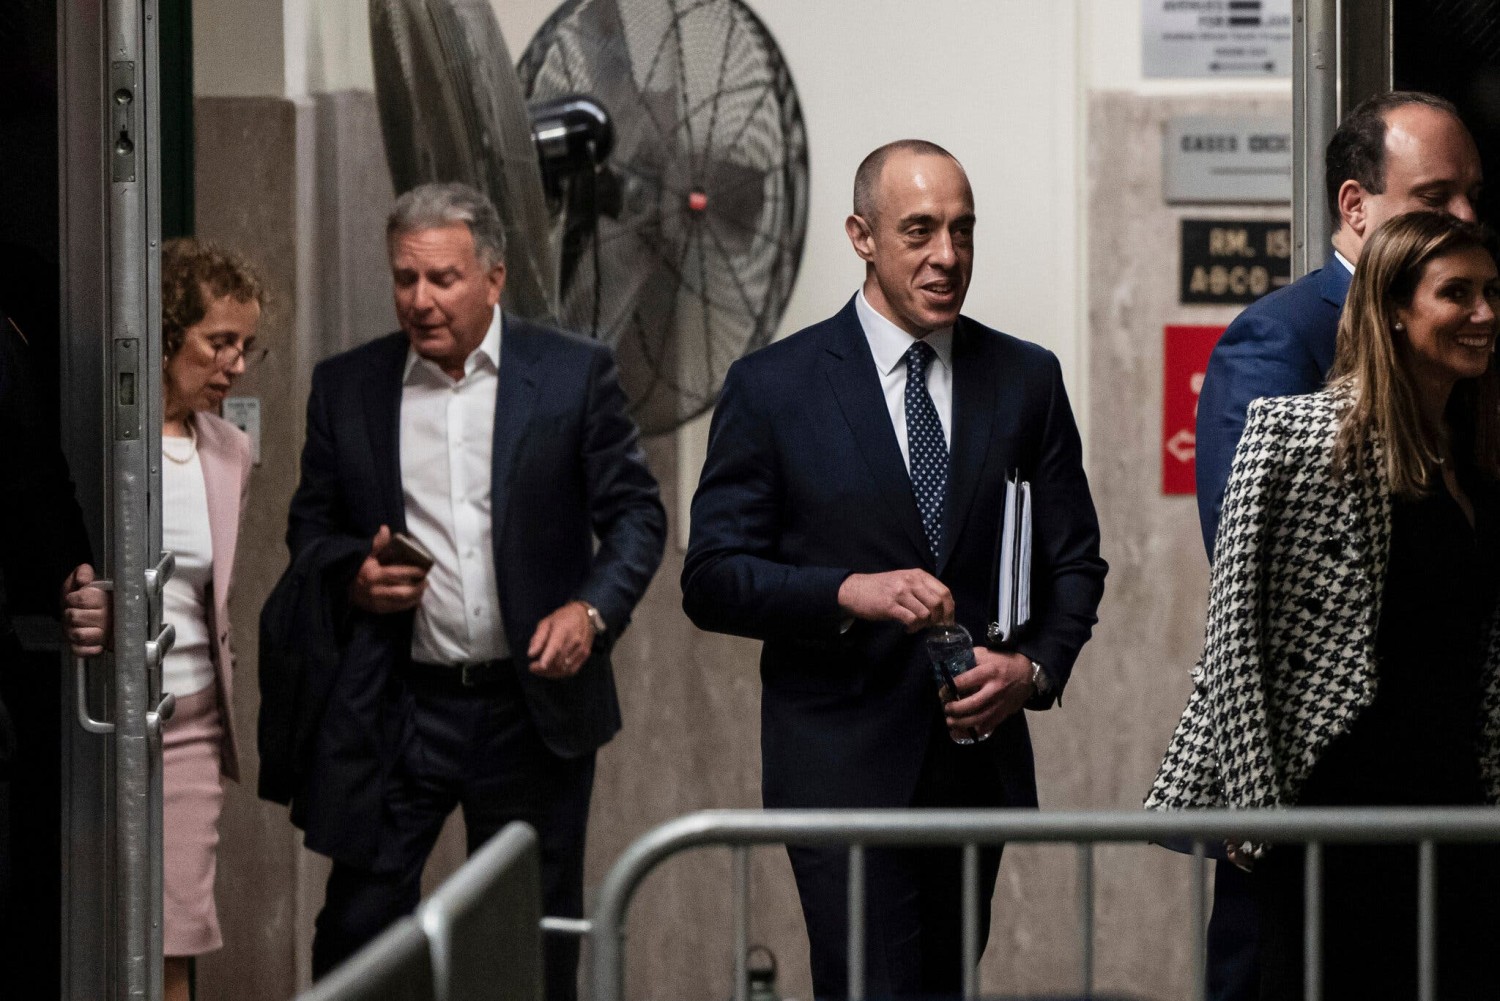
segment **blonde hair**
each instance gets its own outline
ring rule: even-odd
[[[1411,373],[1409,344],[1396,330],[1398,307],[1408,307],[1430,261],[1472,248],[1490,251],[1483,228],[1436,212],[1420,211],[1397,216],[1382,225],[1364,245],[1337,332],[1336,354],[1329,385],[1348,403],[1341,414],[1333,452],[1334,471],[1359,474],[1371,460],[1380,460],[1391,494],[1409,499],[1427,495],[1435,483],[1434,461],[1444,454],[1445,435],[1454,432],[1453,455],[1468,455],[1481,472],[1491,478],[1500,477],[1500,381],[1493,356],[1483,376],[1457,382],[1447,406],[1445,427],[1433,427],[1423,416],[1420,391]]]

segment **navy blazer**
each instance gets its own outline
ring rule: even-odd
[[[1256,398],[1307,394],[1322,389],[1334,359],[1337,327],[1352,276],[1332,253],[1323,267],[1247,306],[1225,331],[1212,352],[1198,402],[1196,428],[1196,493],[1205,548],[1211,561],[1220,512],[1234,454],[1244,429],[1248,404]]]
[[[929,733],[941,710],[921,639],[894,623],[855,622],[843,631],[836,593],[847,575],[922,567],[938,576],[954,593],[958,620],[981,642],[993,613],[992,571],[1007,471],[1016,470],[1032,483],[1035,513],[1033,600],[1034,627],[1018,648],[1045,666],[1060,692],[1094,623],[1107,565],[1098,555],[1100,533],[1081,461],[1081,444],[1056,358],[1044,349],[961,318],[954,330],[952,446],[944,548],[935,560],[930,551],[871,353],[852,300],[839,314],[734,363],[713,419],[707,457],[693,505],[691,539],[682,577],[685,611],[703,629],[761,639],[763,796],[770,807],[902,807],[910,805]],[[1012,805],[1036,805],[1033,763],[1024,714],[1016,713],[987,741]]]
[[[656,482],[645,464],[610,350],[597,342],[505,315],[495,409],[491,496],[498,606],[528,710],[544,743],[560,757],[579,757],[606,743],[622,724],[610,663],[610,646],[624,630],[661,560],[667,525]],[[324,361],[313,372],[300,483],[291,503],[287,541],[294,559],[305,549],[331,537],[371,540],[383,523],[396,532],[405,528],[399,445],[400,405],[408,339],[399,331]],[[379,616],[343,608],[343,655],[321,728],[308,792],[336,804],[355,801],[375,759],[387,766],[402,735],[399,722],[383,719],[383,693],[392,670],[409,660],[413,614]],[[540,679],[529,672],[525,652],[539,620],[574,598],[598,608],[609,629],[579,673],[568,679]]]

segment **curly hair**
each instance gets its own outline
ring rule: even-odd
[[[164,242],[161,260],[161,287],[163,355],[169,359],[181,348],[187,330],[203,320],[213,300],[229,297],[240,303],[256,302],[264,312],[267,301],[264,285],[254,267],[237,254],[206,241],[201,242],[191,238],[180,238]]]

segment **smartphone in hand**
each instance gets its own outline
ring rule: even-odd
[[[429,550],[414,538],[402,532],[397,532],[392,535],[389,544],[377,555],[377,562],[384,566],[397,565],[416,567],[426,573],[434,564],[436,560]]]

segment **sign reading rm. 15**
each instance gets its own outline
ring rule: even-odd
[[[1291,240],[1289,223],[1281,221],[1182,219],[1181,224],[1181,273],[1180,302],[1184,304],[1247,304],[1290,281],[1290,260]]]

